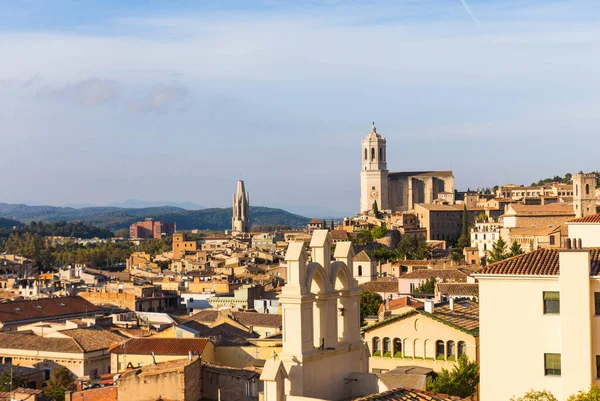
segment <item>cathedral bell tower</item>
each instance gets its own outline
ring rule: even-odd
[[[389,209],[388,194],[388,174],[386,158],[386,139],[377,132],[374,122],[371,130],[362,141],[362,150],[361,155],[362,159],[361,176],[361,189],[360,212],[372,211],[374,202],[377,202],[378,210],[385,210]]]

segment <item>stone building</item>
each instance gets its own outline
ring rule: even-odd
[[[393,172],[389,172],[387,168],[386,139],[377,132],[374,124],[369,133],[362,141],[361,195],[360,206],[360,212],[372,210],[374,202],[377,202],[379,210],[404,211],[412,210],[417,203],[433,203],[440,198],[453,204],[454,184],[454,177],[452,171]]]
[[[580,218],[596,214],[596,198],[595,194],[596,180],[596,173],[583,174],[585,173],[579,173],[574,175],[573,176],[573,206],[576,218]]]
[[[249,193],[246,192],[243,180],[238,180],[237,189],[233,197],[232,231],[239,233],[246,233],[250,231]]]
[[[130,238],[135,239],[146,239],[150,238],[159,239],[163,237],[172,235],[176,230],[176,225],[173,223],[163,223],[155,220],[151,218],[148,218],[143,221],[138,222],[134,223],[130,226]]]

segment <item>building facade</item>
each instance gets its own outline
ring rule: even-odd
[[[387,162],[386,139],[378,133],[374,124],[362,142],[361,189],[360,212],[366,212],[373,209],[373,205],[376,201],[379,210],[404,211],[413,210],[415,203],[432,203],[441,197],[446,201],[453,200],[454,188],[454,177],[451,171],[398,172],[389,172],[387,168]]]
[[[143,221],[138,222],[134,223],[130,226],[130,238],[135,239],[147,239],[151,238],[158,239],[168,236],[172,235],[176,230],[176,225],[173,223],[163,223],[155,220],[151,218],[148,218]]]

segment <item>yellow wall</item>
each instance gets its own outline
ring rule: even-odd
[[[274,347],[237,346],[217,346],[215,349],[215,360],[217,364],[239,368],[243,368],[251,365],[254,359],[261,359],[265,360],[271,357],[273,351],[280,355],[282,351],[281,342],[279,345]]]
[[[392,370],[401,365],[410,365],[428,367],[439,373],[443,368],[450,369],[457,363],[454,361],[436,360],[435,341],[442,340],[446,345],[448,341],[454,341],[457,354],[459,341],[465,341],[467,348],[466,353],[470,360],[478,360],[478,338],[464,332],[420,314],[415,314],[366,332],[365,333],[365,340],[372,356],[373,352],[373,337],[379,337],[382,351],[384,338],[390,338],[392,355],[393,351],[393,340],[398,337],[402,342],[402,357],[370,356],[369,365],[371,371],[379,369],[384,370]]]

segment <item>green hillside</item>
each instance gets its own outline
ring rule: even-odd
[[[231,229],[232,208],[216,208],[197,210],[187,210],[175,207],[124,208],[108,207],[93,207],[77,209],[66,207],[40,206],[32,206],[0,203],[0,216],[28,223],[32,221],[54,222],[63,221],[70,222],[79,221],[83,223],[106,229],[115,230],[127,227],[134,222],[146,218],[152,218],[165,222],[176,223],[179,230],[199,229],[222,230]],[[265,226],[282,225],[296,228],[305,226],[310,219],[290,213],[284,210],[257,206],[250,206],[251,225]]]

